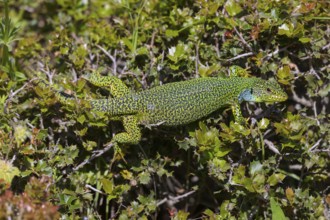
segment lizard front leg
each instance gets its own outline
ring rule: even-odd
[[[118,78],[114,76],[101,76],[98,72],[97,74],[96,72],[89,75],[82,77],[91,83],[96,86],[105,88],[109,90],[113,97],[121,97],[125,95],[130,93],[130,91],[128,87]]]
[[[231,105],[231,107],[234,117],[236,123],[243,125],[246,123],[245,119],[242,115],[241,108],[240,110],[240,105],[239,103],[235,103]]]

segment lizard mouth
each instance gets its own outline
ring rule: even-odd
[[[286,101],[288,99],[288,95],[285,93],[281,94],[278,94],[276,97],[276,101],[283,102],[281,101]]]

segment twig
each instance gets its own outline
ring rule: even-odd
[[[322,47],[321,49],[324,50],[330,47],[330,43],[328,43],[328,44]]]
[[[35,78],[33,79],[32,79],[28,82],[26,83],[19,89],[14,92],[11,92],[11,93],[8,98],[9,99],[13,98],[15,96],[20,92],[25,89],[25,87],[29,85],[32,81],[36,80],[36,78]]]
[[[157,207],[163,204],[168,201],[171,201],[173,205],[174,204],[178,203],[181,199],[182,199],[187,197],[192,194],[196,192],[195,190],[188,192],[182,195],[176,197],[170,196],[168,197],[170,198],[165,198],[158,202],[157,203]]]
[[[145,124],[144,126],[148,128],[149,129],[151,129],[153,127],[157,127],[165,123],[167,121],[163,121],[159,122],[155,124]]]
[[[49,82],[50,85],[54,84],[53,83],[53,78],[56,72],[56,70],[50,71],[49,67],[47,65],[45,70],[45,65],[43,63],[39,62],[38,63],[40,70],[41,71],[47,75]]]
[[[330,65],[326,66],[325,66],[321,68],[320,67],[320,71],[323,71],[327,69],[328,68],[330,68]]]
[[[283,51],[287,51],[287,48],[293,45],[291,44],[288,45],[284,47],[279,49],[278,47],[275,51],[274,51],[266,55],[262,58],[263,59],[261,60],[268,59],[279,53]]]
[[[198,69],[199,59],[199,48],[197,43],[196,42],[195,49],[195,54],[196,52],[195,59],[195,78],[198,78],[199,73]]]
[[[293,87],[291,90],[293,95],[293,97],[292,95],[293,100],[307,107],[311,107],[312,105],[311,101],[307,100],[308,99],[298,97],[298,96],[294,90]]]
[[[113,74],[116,75],[117,75],[117,68],[116,53],[116,49],[114,52],[114,56],[112,56],[109,52],[99,45],[96,45],[97,47],[111,59],[113,68]]]
[[[15,153],[10,161],[10,164],[13,164],[16,159],[17,156],[16,153]]]
[[[275,143],[273,143],[270,141],[266,139],[265,138],[264,142],[268,147],[268,148],[276,154],[281,155],[281,154],[274,144]]]
[[[85,188],[88,188],[103,195],[107,195],[106,194],[99,190],[95,188],[88,184],[84,185],[87,187]]]
[[[320,123],[317,117],[318,114],[317,113],[316,101],[314,101],[313,104],[313,108],[315,120],[317,121],[317,125],[320,126]]]
[[[231,186],[232,182],[232,178],[235,166],[239,165],[238,164],[234,164],[232,159],[229,157],[228,158],[228,162],[229,160],[231,167],[230,165],[230,170],[229,175],[228,182]],[[231,192],[230,186],[229,188],[228,186],[228,191]]]
[[[98,151],[94,151],[93,155],[90,158],[86,159],[76,167],[73,170],[75,171],[79,169],[86,164],[90,162],[94,159],[101,156],[102,155],[111,149],[114,145],[115,144],[111,143],[103,149]]]
[[[255,53],[251,52],[246,53],[242,54],[241,54],[237,56],[226,60],[228,62],[229,62],[245,57],[251,56]]]
[[[289,169],[292,170],[299,170],[299,172],[302,168],[302,165],[300,164],[292,164],[294,165],[289,165]]]
[[[316,76],[316,77],[319,81],[321,78],[320,77],[315,70],[313,66],[313,61],[312,63],[313,60],[311,56],[307,56],[309,57],[308,62],[309,60],[310,72],[311,74]],[[305,50],[306,54],[309,54],[306,48]]]
[[[220,56],[219,45],[219,41],[218,37],[215,37],[214,41],[215,39],[215,48],[218,59]]]
[[[320,142],[324,139],[321,138],[307,151],[312,152],[313,152],[315,148],[319,146]]]
[[[22,87],[15,91],[10,93],[10,94],[6,100],[4,104],[4,112],[7,113],[7,108],[8,102],[10,102],[12,98],[18,94],[20,92],[26,88],[24,87],[26,87],[33,81],[37,79],[35,78],[33,79],[32,79],[28,82],[23,85]]]
[[[249,50],[250,51],[252,52],[253,50],[251,46],[246,42],[242,35],[236,28],[235,26],[234,29],[236,33],[239,37],[240,39],[243,43]]]

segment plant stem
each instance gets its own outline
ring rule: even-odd
[[[7,43],[9,38],[10,22],[9,15],[8,4],[8,0],[4,0],[4,12],[5,10],[4,25],[5,23],[3,38],[4,41],[3,48],[2,65],[5,66],[8,62],[8,57],[9,49]]]

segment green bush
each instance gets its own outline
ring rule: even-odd
[[[330,63],[329,2],[304,0],[260,1],[229,0],[225,1],[151,1],[59,0],[15,1],[1,0],[0,48],[0,216],[29,220],[34,212],[39,219],[69,218],[108,219],[153,219],[162,218],[185,219],[205,218],[216,219],[330,219],[329,161],[330,131],[329,77]],[[242,105],[244,115],[249,118],[247,126],[235,125],[230,109],[223,109],[207,118],[187,126],[169,129],[161,127],[144,128],[142,140],[139,145],[114,148],[107,144],[115,133],[121,130],[121,124],[111,121],[105,114],[89,112],[86,100],[109,96],[108,92],[85,82],[80,76],[93,71],[120,77],[130,89],[138,91],[165,83],[212,76],[227,77],[232,65],[243,67],[249,75],[267,79],[275,78],[290,96],[286,102],[273,105],[263,103]],[[76,97],[67,105],[59,104],[54,89],[62,91]],[[33,82],[40,77],[54,88],[44,89]]]

